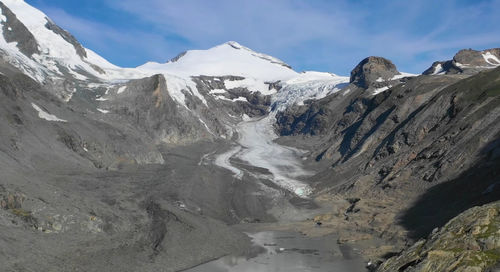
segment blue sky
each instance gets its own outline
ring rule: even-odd
[[[400,71],[418,73],[430,66],[433,61],[449,59],[460,49],[466,48],[481,49],[500,47],[500,0],[450,0],[394,1],[354,0],[348,1],[312,0],[126,0],[24,0],[30,4],[42,10],[58,24],[72,33],[85,46],[95,51],[116,65],[134,67],[149,61],[165,62],[179,53],[191,49],[205,49],[232,40],[236,41],[257,51],[277,57],[291,65],[297,71],[309,70],[328,71],[346,76],[360,60],[369,55],[383,56],[393,61]]]

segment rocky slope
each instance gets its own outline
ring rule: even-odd
[[[500,68],[490,68],[473,75],[425,75],[409,78],[401,78],[399,83],[375,96],[365,84],[359,84],[359,76],[351,77],[351,84],[335,94],[305,106],[291,107],[277,115],[276,127],[283,136],[302,139],[304,145],[308,142],[312,148],[309,158],[331,167],[314,177],[319,194],[325,199],[341,197],[348,200],[343,213],[333,211],[317,218],[344,229],[342,241],[355,241],[383,239],[390,242],[376,248],[366,250],[366,254],[382,257],[386,253],[397,252],[403,247],[430,233],[434,228],[443,226],[448,220],[470,207],[497,200],[499,192],[494,189],[498,181],[496,177],[500,164],[498,155],[500,130],[499,104],[500,100]],[[369,73],[363,78],[377,78],[382,74],[376,69],[358,69],[367,64],[365,59],[352,73]],[[383,65],[385,72],[389,76],[396,73],[391,65]],[[371,59],[375,63],[370,67],[377,67],[381,59]]]
[[[231,188],[231,181],[224,177],[224,173],[196,164],[207,146],[184,150],[162,150],[155,143],[155,135],[149,133],[148,116],[137,115],[141,129],[117,126],[112,118],[104,120],[101,112],[88,112],[84,115],[60,102],[40,85],[22,73],[0,76],[1,130],[0,157],[1,173],[0,198],[2,206],[0,213],[1,242],[0,257],[4,271],[33,271],[50,269],[100,271],[105,267],[109,271],[157,270],[161,267],[167,266],[174,271],[243,249],[248,240],[246,236],[231,229],[224,223],[234,220],[226,208],[232,200],[226,193],[232,191],[239,196],[238,189]],[[159,77],[136,82],[157,87]],[[241,217],[251,216],[242,202]],[[152,110],[158,101],[151,96]],[[204,184],[199,181],[205,179],[217,182]],[[149,93],[155,90],[145,88]],[[140,112],[146,115],[155,113]],[[124,118],[132,118],[124,114]]]
[[[417,242],[398,256],[390,258],[379,267],[377,271],[485,271],[488,269],[494,269],[500,261],[500,221],[499,217],[500,203],[496,202],[494,203],[469,209],[451,220],[440,229],[433,230],[432,234],[428,237]]]

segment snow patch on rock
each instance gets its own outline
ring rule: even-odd
[[[442,64],[437,64],[432,74],[435,75],[440,75],[445,73],[445,72],[443,68]]]
[[[406,77],[414,77],[419,75],[415,74],[402,72],[399,73],[401,74],[396,75],[391,78],[391,80],[395,80],[400,79]]]
[[[499,66],[500,64],[500,59],[496,56],[494,55],[490,52],[485,52],[487,53],[483,53],[482,56],[487,63],[494,66]]]
[[[117,90],[117,94],[120,94],[124,92],[127,88],[127,86],[123,86],[121,87]]]
[[[372,93],[372,95],[376,95],[385,91],[391,88],[393,86],[388,85],[390,86],[385,86],[380,88],[376,88]]]
[[[249,91],[253,93],[254,92],[259,92],[264,95],[270,95],[276,93],[276,89],[269,89],[269,85],[264,82],[261,80],[256,79],[252,78],[246,78],[242,80],[226,80],[225,79],[224,84],[227,89],[241,88],[245,88]]]
[[[195,83],[189,78],[182,77],[171,74],[164,74],[166,81],[167,85],[167,89],[171,97],[176,101],[187,109],[188,109],[185,100],[185,96],[184,92],[190,93],[190,94],[195,96],[201,100],[204,105],[208,106],[206,99],[200,94],[197,88]]]
[[[6,22],[7,20],[6,16],[2,14],[4,13],[3,12],[1,8],[0,9],[0,22]]]
[[[223,94],[227,92],[226,90],[222,89],[213,89],[209,91],[209,94]]]
[[[45,111],[35,104],[33,103],[31,103],[32,107],[38,112],[38,117],[45,120],[49,121],[62,122],[68,122],[65,120],[61,119],[56,116],[49,113]]]

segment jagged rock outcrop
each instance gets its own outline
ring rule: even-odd
[[[371,56],[363,60],[352,70],[350,78],[350,82],[360,87],[364,88],[368,88],[375,83],[379,82],[392,80],[394,76],[400,74],[395,65],[391,61],[384,58],[380,57]]]
[[[444,61],[438,61],[433,63],[432,66],[423,72],[424,75],[447,74],[462,74],[462,73],[471,75],[483,70],[494,68],[500,65],[500,48],[495,48],[491,49],[488,49],[481,51],[470,49],[465,49],[461,50],[454,56],[452,60]]]
[[[432,64],[430,68],[429,68],[423,72],[424,75],[453,74],[458,74],[463,72],[463,70],[455,65],[452,60],[448,60],[450,61],[437,61]]]
[[[7,6],[0,2],[0,7],[2,15],[7,19],[3,23],[2,31],[6,42],[16,42],[16,45],[22,53],[29,57],[30,57],[34,54],[40,54],[38,43],[33,35],[26,27]]]
[[[54,23],[53,21],[47,18],[47,22],[45,26],[48,29],[61,36],[65,40],[69,43],[73,45],[78,56],[80,56],[83,60],[83,58],[87,58],[87,54],[85,49],[74,36]]]
[[[492,48],[494,49],[489,49],[481,51],[470,49],[465,49],[461,50],[455,55],[453,59],[456,64],[464,66],[480,67],[483,66],[496,66],[500,64],[496,59],[500,56],[500,48]]]
[[[397,256],[391,258],[380,265],[377,271],[382,272],[388,272],[397,271],[406,272],[410,271],[419,272],[450,271],[486,271],[495,267],[497,268],[500,261],[500,202],[494,203],[469,209],[451,220],[445,225],[439,229],[435,229],[431,235],[425,239],[420,240]]]
[[[338,123],[339,125],[334,131],[338,133],[349,123],[362,111],[376,107],[381,101],[381,97],[373,99],[373,95],[386,91],[393,87],[405,82],[410,78],[400,73],[392,62],[386,59],[379,57],[368,57],[363,60],[351,71],[350,84],[339,91],[320,100],[314,101],[308,106],[293,106],[281,111],[277,113],[276,118],[277,119],[276,126],[280,135],[284,136],[291,135],[305,134],[312,135],[322,135],[332,133],[331,129],[333,124]],[[339,109],[341,108],[346,111],[343,117]]]

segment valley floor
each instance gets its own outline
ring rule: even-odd
[[[133,166],[125,163],[112,170],[73,168],[48,162],[38,165],[35,171],[14,166],[3,172],[3,177],[14,182],[18,176],[25,176],[25,180],[16,182],[17,190],[23,194],[23,210],[34,211],[33,221],[0,209],[3,219],[12,218],[12,222],[1,224],[4,240],[0,246],[1,259],[8,271],[36,271],[40,268],[49,269],[56,267],[72,271],[76,269],[87,271],[178,271],[225,256],[221,259],[196,267],[191,271],[274,271],[277,265],[290,268],[306,268],[310,271],[329,271],[337,266],[342,271],[364,271],[364,262],[349,246],[337,244],[337,237],[330,231],[321,234],[323,229],[312,220],[316,214],[332,209],[319,206],[309,197],[298,197],[282,187],[273,174],[278,173],[305,188],[305,181],[301,181],[291,172],[283,171],[282,165],[292,161],[300,173],[307,173],[301,167],[299,151],[275,144],[258,130],[247,134],[257,137],[255,141],[238,141],[242,148],[232,156],[227,156],[227,150],[232,147],[226,142],[209,142],[163,150],[164,165]],[[243,174],[234,176],[233,170],[216,167],[221,158]],[[266,128],[257,125],[261,121],[248,121],[243,128]],[[35,179],[46,186],[34,189],[30,182]],[[304,235],[304,228],[321,235]],[[259,146],[248,146],[254,142]],[[12,258],[8,256],[25,256]]]
[[[249,235],[252,240],[254,249],[241,256],[232,254],[189,270],[190,271],[276,271],[285,269],[287,271],[365,271],[364,260],[349,246],[339,243],[334,229],[322,227],[322,223],[312,220],[317,214],[329,212],[335,204],[330,202],[323,206],[319,206],[314,200],[310,198],[311,189],[306,180],[315,172],[306,169],[302,162],[305,151],[275,143],[276,137],[272,128],[272,121],[274,117],[272,114],[263,118],[245,120],[236,126],[237,138],[230,150],[223,152],[212,152],[204,155],[201,162],[208,164],[212,163],[229,171],[237,182],[245,183],[249,182],[258,184],[261,191],[271,201],[264,212],[272,216],[274,222],[255,220],[251,222],[242,221],[232,227]]]

